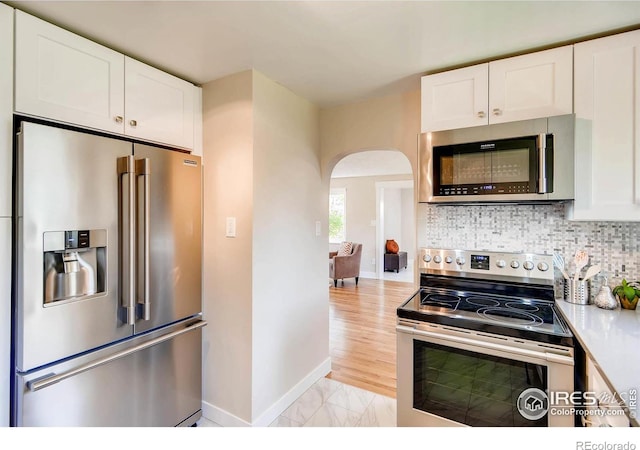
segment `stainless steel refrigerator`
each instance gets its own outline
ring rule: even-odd
[[[194,424],[201,417],[201,329],[205,324],[201,312],[201,162],[197,155],[25,121],[21,122],[17,136],[15,178],[13,328],[12,426],[169,426]]]

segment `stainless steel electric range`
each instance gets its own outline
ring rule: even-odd
[[[420,287],[397,311],[397,372],[398,426],[573,426],[575,417],[554,403],[556,397],[550,393],[572,392],[574,387],[574,361],[573,336],[555,306],[554,293],[554,274],[551,255],[458,250],[421,249],[419,257]]]

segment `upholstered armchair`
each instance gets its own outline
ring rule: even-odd
[[[338,279],[342,280],[342,284],[344,285],[344,278],[350,278],[354,277],[356,286],[357,286],[359,277],[362,251],[362,244],[353,242],[351,254],[342,256],[338,256],[338,252],[329,252],[329,277],[333,279],[335,288],[337,285]]]

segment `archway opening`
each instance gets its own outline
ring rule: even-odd
[[[361,243],[361,254],[359,276],[363,278],[381,279],[412,283],[415,277],[413,267],[416,250],[416,229],[414,179],[410,161],[402,152],[392,149],[384,150],[365,150],[347,155],[337,162],[332,170],[330,182],[329,221],[329,252],[337,252],[342,242]],[[386,243],[392,239],[399,247],[397,256],[386,255]]]
[[[342,222],[333,219],[334,232],[339,224],[344,226],[328,246],[334,250],[344,241],[362,244],[360,283],[356,286],[354,278],[345,279],[343,284],[329,280],[330,321],[330,350],[332,369],[327,377],[351,387],[355,395],[378,395],[390,407],[395,425],[396,370],[396,345],[395,341],[396,309],[410,297],[416,289],[414,269],[409,265],[385,271],[384,258],[387,239],[393,239],[399,244],[399,250],[414,255],[416,244],[416,205],[414,193],[415,182],[409,158],[399,150],[364,150],[344,156],[333,167],[329,181],[331,196],[337,196],[329,203],[345,214]],[[373,394],[362,393],[358,388]]]

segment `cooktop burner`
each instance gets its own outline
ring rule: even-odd
[[[516,325],[537,326],[544,324],[544,320],[540,317],[529,313],[507,308],[484,308],[477,311],[477,313],[491,320],[495,320],[497,322]]]

